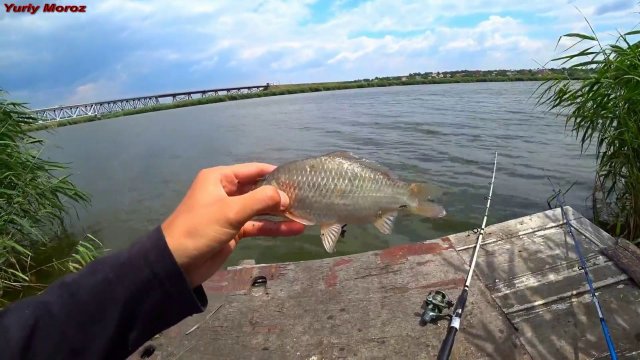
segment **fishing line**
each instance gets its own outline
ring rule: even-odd
[[[490,184],[490,188],[484,215],[481,228],[479,229],[476,243],[472,257],[470,266],[463,289],[456,302],[445,339],[442,343],[437,358],[439,360],[445,360],[449,359],[455,340],[455,337],[459,329],[463,313],[466,303],[470,284],[477,259],[478,252],[485,232],[486,223],[491,201],[493,188],[494,185],[498,153],[495,152],[494,164],[492,178]]]
[[[603,334],[612,360],[616,360],[618,359],[612,339],[603,313],[595,291],[589,271],[580,246],[573,232],[573,226],[567,216],[564,209],[565,205],[565,201],[564,196],[568,190],[562,193],[561,189],[556,190],[555,186],[552,181],[548,178],[554,193],[550,199],[551,200],[555,199],[560,206],[563,222],[566,226],[568,232],[574,243],[575,249],[579,259],[580,265],[584,274],[591,294],[592,300],[596,308],[599,318]]]

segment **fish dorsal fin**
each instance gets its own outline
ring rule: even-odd
[[[327,157],[333,157],[346,159],[351,160],[362,160],[362,159],[351,152],[347,151],[333,151],[322,156]]]
[[[392,233],[394,222],[398,214],[397,210],[389,213],[383,214],[374,222],[374,226],[382,233],[388,235]]]
[[[321,238],[324,246],[327,252],[331,253],[335,252],[335,246],[342,232],[342,224],[328,224],[321,226]]]
[[[395,179],[399,179],[391,170],[384,166],[376,162],[362,158],[350,152],[346,151],[336,151],[323,155],[326,157],[331,157],[343,159],[358,163],[366,167],[384,174],[390,178]]]

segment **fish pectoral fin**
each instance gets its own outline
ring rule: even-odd
[[[290,218],[290,219],[303,224],[306,225],[315,225],[315,222],[312,221],[293,214],[288,211],[287,211],[283,214],[287,217]]]
[[[394,211],[385,214],[381,214],[378,218],[373,224],[380,232],[387,235],[392,233],[394,222],[397,216],[398,212]]]
[[[335,252],[335,246],[339,238],[342,231],[342,224],[328,224],[321,226],[321,238],[324,246],[327,252],[331,253]]]

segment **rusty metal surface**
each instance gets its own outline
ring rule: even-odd
[[[432,242],[402,245],[379,251],[307,262],[240,266],[220,272],[204,284],[211,303],[205,313],[191,317],[149,342],[157,348],[151,359],[322,359],[337,358],[386,359],[391,358],[414,359],[433,359],[446,332],[447,320],[421,328],[418,323],[421,303],[430,290],[442,289],[455,299],[464,283],[465,266],[447,238]],[[515,332],[483,287],[478,283],[473,292],[452,359],[529,359],[525,349],[519,342]],[[251,280],[260,274],[268,279],[266,288],[250,288]]]

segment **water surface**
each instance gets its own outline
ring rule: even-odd
[[[565,130],[563,121],[535,107],[531,96],[538,82],[428,85],[361,89],[262,98],[156,112],[64,127],[51,132],[38,134],[49,140],[45,156],[71,164],[75,183],[92,195],[92,206],[81,213],[75,231],[92,233],[111,249],[123,248],[161,222],[179,202],[199,169],[224,164],[258,161],[276,164],[303,157],[339,150],[348,150],[383,164],[407,181],[427,181],[444,188],[444,193],[439,200],[449,213],[444,219],[428,220],[405,214],[398,218],[392,236],[380,234],[373,226],[349,226],[346,238],[338,243],[336,255],[379,249],[402,243],[422,241],[476,228],[481,222],[490,180],[494,150],[499,152],[497,175],[488,223],[495,223],[548,209],[545,201],[552,192],[546,176],[564,185],[576,184],[567,196],[567,203],[588,216],[586,204],[593,180],[594,156],[581,155],[577,141]],[[263,238],[243,240],[228,262],[234,263],[241,259],[256,259],[258,263],[311,259],[329,256],[321,245],[318,227],[309,227],[304,235],[291,238]]]

